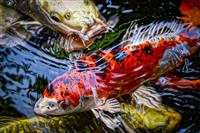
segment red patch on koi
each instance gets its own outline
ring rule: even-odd
[[[91,90],[86,88],[87,86],[91,86],[96,83],[89,77],[92,76],[89,71],[85,71],[86,76],[84,76],[79,72],[75,69],[69,73],[66,73],[58,77],[50,83],[50,87],[51,85],[53,86],[52,90],[52,92],[47,89],[46,88],[43,94],[43,95],[48,98],[55,98],[58,102],[59,103],[63,101],[65,101],[65,99],[68,99],[69,101],[74,107],[78,105],[79,103],[80,96],[83,94],[87,95],[91,95],[92,94]],[[63,82],[64,80],[69,82]]]

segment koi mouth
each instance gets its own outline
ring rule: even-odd
[[[39,115],[45,115],[43,116],[53,115],[54,113],[56,114],[60,112],[61,112],[65,111],[61,108],[60,109],[59,103],[58,105],[56,99],[45,98],[41,97],[36,103],[34,109],[35,113]]]

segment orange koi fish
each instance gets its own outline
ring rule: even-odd
[[[76,66],[72,71],[64,73],[53,80],[44,91],[43,96],[36,102],[34,109],[37,114],[46,115],[53,115],[53,116],[85,111],[92,110],[96,117],[103,121],[109,128],[114,129],[119,126],[119,121],[116,119],[111,119],[102,112],[116,113],[120,111],[120,106],[116,98],[123,95],[132,93],[133,98],[137,104],[142,104],[149,107],[156,107],[160,102],[160,100],[153,89],[148,87],[142,86],[145,82],[152,80],[165,73],[182,64],[185,58],[189,56],[199,48],[200,44],[199,40],[200,34],[200,29],[196,27],[189,28],[188,24],[177,21],[166,22],[162,22],[153,23],[146,25],[140,26],[134,23],[130,26],[120,43],[111,49],[99,51],[90,55],[84,55],[80,60],[76,61]]]
[[[200,0],[182,0],[181,2],[181,6],[179,8],[180,11],[183,16],[180,18],[186,22],[189,22],[193,24],[194,25],[198,25],[199,27],[200,23]]]

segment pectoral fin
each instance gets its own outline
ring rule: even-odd
[[[92,109],[92,111],[97,119],[104,123],[106,126],[114,131],[119,130],[124,131],[122,130],[122,126],[121,119],[122,119],[119,114],[116,116],[112,116],[108,114],[101,110]]]
[[[106,111],[110,113],[116,113],[120,112],[120,103],[116,100],[118,99],[112,98],[111,99],[99,101],[97,101],[97,105],[96,109]]]
[[[122,121],[122,119],[118,113],[120,112],[120,104],[116,99],[112,98],[107,100],[103,99],[97,101],[97,106],[93,109],[92,110],[92,111],[97,119],[104,123],[106,126],[114,131],[119,130],[122,132],[123,132],[122,125],[121,119]]]
[[[145,106],[151,108],[156,108],[161,107],[161,98],[159,94],[155,90],[153,87],[149,87],[142,85],[144,86],[139,87],[133,94],[132,92],[132,100],[136,105],[137,106],[140,108],[138,109],[142,111],[144,109],[141,109]]]

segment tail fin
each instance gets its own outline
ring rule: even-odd
[[[192,23],[195,26],[200,26],[200,0],[182,0],[181,3],[180,7],[179,8],[180,11],[183,16],[181,18],[183,21]]]
[[[155,88],[151,87],[147,86],[149,87],[142,85],[144,86],[140,86],[133,94],[132,92],[132,99],[133,97],[132,101],[135,102],[136,106],[141,107],[141,106],[145,106],[151,108],[156,108],[161,107],[161,103],[162,101],[161,97],[158,92],[155,91]],[[144,109],[140,109],[141,111],[142,113]]]

